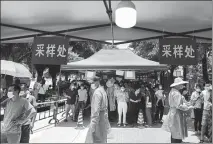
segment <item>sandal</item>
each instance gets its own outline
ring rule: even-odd
[[[117,124],[119,128],[121,125],[121,124]]]
[[[199,144],[200,143],[204,143],[204,140],[200,140]]]

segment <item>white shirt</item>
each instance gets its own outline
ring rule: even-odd
[[[41,94],[45,94],[47,89],[47,87],[44,83],[43,87],[42,85],[40,85],[39,92],[37,93]]]

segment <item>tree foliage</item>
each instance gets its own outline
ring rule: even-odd
[[[195,76],[197,78],[196,76],[202,76],[204,80],[204,81],[208,81],[208,73],[211,72],[212,66],[212,44],[203,43],[199,43],[197,44],[198,58],[198,64],[196,65],[191,66],[187,66],[188,74],[187,74],[189,78],[189,75],[191,75]],[[157,40],[154,40],[150,41],[144,41],[134,42],[130,44],[130,47],[133,48],[135,53],[140,56],[144,58],[158,62],[159,62],[159,55],[158,57],[159,51],[159,41]],[[171,79],[173,76],[173,71],[178,67],[173,65],[171,66],[170,67],[170,73]]]
[[[85,59],[91,56],[95,53],[99,51],[101,48],[102,50],[103,44],[97,42],[89,41],[72,41],[71,40],[70,45],[72,48],[72,52],[76,53],[79,57],[81,57]]]
[[[18,43],[12,44],[14,43],[11,43],[7,44],[1,44],[1,59],[13,61],[19,63],[25,64],[28,65],[29,70],[32,72],[31,57],[32,59],[32,44],[30,43]]]

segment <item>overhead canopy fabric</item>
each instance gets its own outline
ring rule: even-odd
[[[4,38],[8,38],[43,33],[38,31],[23,30],[6,26],[2,24],[6,24],[28,28],[51,32],[64,30],[61,34],[72,35],[71,40],[87,40],[91,39],[99,41],[104,41],[112,39],[109,21],[103,1],[1,1],[1,43],[28,42],[32,42],[33,36],[29,38],[17,38],[12,40]],[[114,26],[114,36],[116,40],[126,41],[130,40],[141,39],[152,37],[161,36],[168,32],[179,33],[189,31],[188,35],[201,37],[212,38],[212,30],[197,31],[195,30],[210,28],[212,27],[212,1],[133,1],[136,7],[137,13],[137,26],[130,29],[124,29]],[[111,3],[113,14],[113,21],[115,21],[114,13],[119,1],[112,1]],[[86,29],[75,29],[76,28],[93,26],[96,25],[103,25],[94,28]],[[67,31],[67,29],[74,29],[76,30]],[[147,29],[141,29],[137,27],[142,27]]]
[[[131,50],[127,49],[103,49],[101,50],[90,57],[86,59],[80,61],[68,63],[67,65],[62,65],[61,70],[65,70],[63,71],[70,70],[137,70],[146,72],[149,71],[160,70],[164,70],[168,69],[167,65],[162,65],[157,62],[152,61],[142,58],[139,56],[133,53]]]

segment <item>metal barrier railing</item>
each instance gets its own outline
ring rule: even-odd
[[[52,117],[54,116],[54,110],[55,110],[54,108],[56,103],[58,103],[58,109],[57,114],[59,114],[65,111],[65,109],[66,99],[61,99],[63,100],[53,101],[41,103],[37,103],[37,115],[35,121],[37,121]],[[3,121],[4,114],[4,110],[5,109],[1,108],[1,113],[0,120]]]
[[[54,113],[54,108],[57,102],[58,104],[58,109],[57,114],[61,113],[65,111],[65,105],[66,99],[61,99],[63,100],[55,101],[40,103],[38,103],[37,107],[37,111],[38,119],[36,119],[36,121],[44,119],[51,117],[53,117]]]

